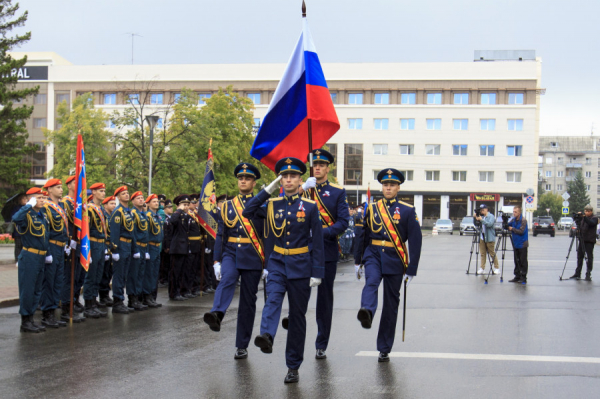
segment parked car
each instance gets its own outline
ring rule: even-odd
[[[557,223],[557,229],[560,230],[569,230],[573,224],[573,222],[574,222],[572,217],[562,217]]]
[[[474,218],[471,216],[466,216],[461,220],[459,228],[460,228],[460,235],[467,234],[476,234],[476,229],[474,223]]]
[[[453,224],[451,220],[449,219],[439,219],[435,222],[434,227],[437,229],[438,233],[448,233],[453,234]]]
[[[536,219],[538,220],[534,219],[533,228],[533,235],[534,237],[540,234],[548,234],[552,237],[556,236],[555,235],[555,224],[553,218],[549,216],[540,216]]]

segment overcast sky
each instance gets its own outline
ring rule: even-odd
[[[541,100],[541,135],[589,135],[594,123],[596,136],[600,133],[600,1],[505,0],[307,0],[308,18],[321,62],[435,62],[472,61],[474,49],[534,49],[542,61],[542,86],[548,90]],[[286,63],[301,30],[301,0],[21,0],[21,9],[30,11],[26,29],[32,31],[32,39],[20,51],[54,51],[76,65],[131,64],[131,32],[142,36],[135,37],[134,64],[245,63]]]

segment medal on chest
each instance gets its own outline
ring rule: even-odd
[[[297,221],[300,222],[304,222],[305,220],[305,209],[303,205],[303,204],[302,200],[299,205],[298,211],[296,215],[297,217]]]
[[[394,212],[393,218],[393,222],[396,224],[398,224],[401,218],[400,213],[400,212],[399,208],[396,208]]]

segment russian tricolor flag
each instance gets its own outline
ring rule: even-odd
[[[340,125],[308,26],[307,20],[303,17],[303,30],[295,49],[289,61],[284,74],[275,92],[267,113],[262,123],[250,152],[252,156],[273,170],[277,161],[285,157],[295,157],[301,159],[306,159],[307,154],[314,149],[320,148],[339,130]],[[312,148],[309,149],[309,120],[311,120],[312,134]]]

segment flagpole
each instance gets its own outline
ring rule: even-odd
[[[72,249],[71,254],[71,268],[70,291],[70,297],[69,322],[72,327],[73,322],[74,294],[74,277],[75,265],[76,249]],[[75,223],[75,217],[77,202],[75,198],[75,203],[73,209],[73,225],[72,240],[77,241],[77,229]],[[79,154],[76,154],[75,184],[75,196],[77,197],[79,181],[77,160],[79,159]],[[79,143],[79,137],[81,134],[81,130],[79,130],[77,138],[77,142]],[[79,145],[77,145],[77,152],[79,152]]]
[[[312,129],[312,120],[308,117],[308,135],[309,157],[310,177],[314,177],[313,156]],[[303,0],[302,5],[302,18],[306,18],[306,8],[305,1]],[[310,190],[312,200],[316,199],[315,198],[315,193],[314,188]]]

